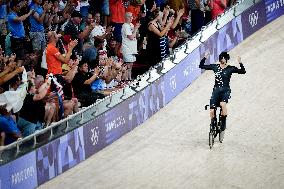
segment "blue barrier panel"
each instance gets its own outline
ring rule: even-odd
[[[97,118],[84,126],[83,130],[84,134],[85,152],[85,157],[87,158],[89,157],[100,150],[106,146],[105,137],[105,130],[101,123],[103,123],[104,116],[98,116]]]
[[[263,1],[261,1],[246,11],[242,13],[241,18],[242,16],[242,22],[244,38],[246,38],[261,28],[267,24],[266,13],[265,6],[265,2]]]
[[[36,152],[37,177],[39,185],[49,180],[66,171],[79,163],[85,159],[83,128],[81,127],[63,136],[40,148]]]
[[[37,185],[38,187],[37,176],[36,161],[35,157],[35,153],[34,151],[30,153],[17,159],[9,164],[3,165],[5,166],[0,167],[0,188],[3,189],[9,189],[14,188],[12,189],[35,188]]]
[[[153,83],[145,88],[145,89],[133,97],[129,103],[129,107],[128,105],[129,111],[129,127],[134,128],[146,121],[148,119],[158,111],[166,105],[165,98],[164,83],[164,79],[165,78],[161,77]]]
[[[284,0],[265,0],[266,10],[267,22],[270,22],[279,17],[284,13]]]
[[[166,103],[168,103],[176,96],[180,93],[197,78],[201,75],[201,71],[199,68],[200,56],[199,49],[197,48],[190,54],[184,59],[177,66],[172,69],[164,76],[165,82],[165,89],[164,87],[166,98]]]

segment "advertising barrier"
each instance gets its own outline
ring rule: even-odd
[[[34,151],[21,157],[15,160],[9,164],[3,165],[5,166],[0,167],[0,189],[9,189],[14,188],[12,189],[34,188],[38,186],[37,177],[37,171],[36,164],[35,153]]]
[[[199,49],[195,49],[195,50],[179,63],[179,65],[170,70],[164,77],[165,83],[165,89],[164,87],[166,98],[166,103],[168,103],[176,96],[180,93],[197,78],[201,75],[201,71],[199,68],[200,56]]]
[[[244,39],[246,38],[261,28],[267,24],[266,14],[265,3],[266,2],[262,1],[260,2],[251,8],[242,13],[241,18],[242,16],[242,24]]]
[[[84,131],[85,157],[87,158],[106,146],[110,144],[116,140],[142,123],[163,107],[165,106],[165,98],[163,86],[164,84],[163,79],[159,79],[154,85],[149,86],[139,93],[123,102],[118,106],[116,106],[110,110],[99,116],[93,121],[92,121],[83,127]]]
[[[79,163],[85,159],[85,152],[84,143],[83,128],[81,127],[64,136],[59,138],[44,146],[36,150],[36,154],[37,178],[39,185],[55,177],[71,168]]]
[[[56,139],[30,153],[23,155],[23,156],[0,167],[0,189],[17,188],[23,188],[27,189],[36,187],[66,171],[86,159],[113,142],[145,121],[162,108],[201,75],[201,71],[199,67],[200,58],[204,56],[205,52],[210,51],[211,56],[206,63],[215,63],[218,59],[218,55],[223,51],[229,51],[255,32],[284,13],[284,0],[263,0],[250,7],[219,30],[187,56],[179,63],[165,74],[142,90],[131,97],[98,116],[93,120],[63,136]]]
[[[268,22],[270,22],[279,17],[284,13],[284,0],[265,0],[266,10],[267,23]]]

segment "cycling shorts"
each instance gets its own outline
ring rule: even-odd
[[[230,96],[231,92],[231,89],[230,88],[220,87],[216,87],[218,88],[214,88],[212,94],[210,101],[210,109],[215,108],[220,106],[220,102],[224,102],[228,103],[228,100],[232,97]]]

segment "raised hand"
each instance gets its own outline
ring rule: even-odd
[[[76,39],[72,41],[68,44],[68,48],[70,49],[72,49],[78,44],[78,40]]]
[[[16,62],[12,61],[11,60],[7,66],[7,70],[8,68],[11,72],[12,71],[16,68]]]
[[[111,26],[108,26],[106,29],[106,33],[111,33],[113,30]]]
[[[238,63],[243,63],[241,61],[241,57],[239,55],[237,58]]]
[[[170,17],[167,23],[167,26],[170,27],[173,23],[175,18],[174,17],[173,15],[172,17]]]
[[[170,7],[168,6],[166,6],[163,11],[164,16],[168,16],[169,15]]]
[[[177,11],[177,16],[181,17],[184,13],[185,11],[185,9],[183,8]]]
[[[94,70],[94,75],[99,76],[100,72],[100,70],[97,66]]]
[[[20,66],[22,67],[17,67],[16,70],[17,73],[21,73],[25,70],[24,66]]]

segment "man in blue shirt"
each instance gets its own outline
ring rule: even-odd
[[[41,55],[41,54],[46,46],[45,32],[43,23],[46,15],[46,13],[50,8],[50,6],[46,0],[46,2],[43,6],[42,8],[41,6],[42,0],[33,0],[33,3],[30,9],[34,10],[34,15],[33,13],[30,17],[30,22],[31,26],[30,31],[30,38],[32,42],[33,49],[36,54]]]
[[[7,110],[5,106],[0,106],[0,134],[4,132],[5,138],[5,140],[4,144],[7,145],[21,138],[21,133],[17,127],[15,120],[12,118],[10,114]]]
[[[26,19],[34,12],[32,9],[28,13],[21,16],[18,16],[17,14],[20,10],[22,8],[20,3],[19,3],[16,1],[12,1],[11,3],[10,1],[10,6],[11,10],[7,17],[8,20],[9,30],[11,32],[11,36],[10,41],[11,39],[11,44],[12,52],[16,54],[16,60],[17,58],[19,64],[22,64],[24,57],[25,54],[24,49],[24,44],[25,32],[23,22]]]
[[[6,19],[7,17],[7,7],[5,2],[3,1],[5,0],[0,0],[0,45],[3,51],[4,49],[5,51],[5,40],[7,33]]]

